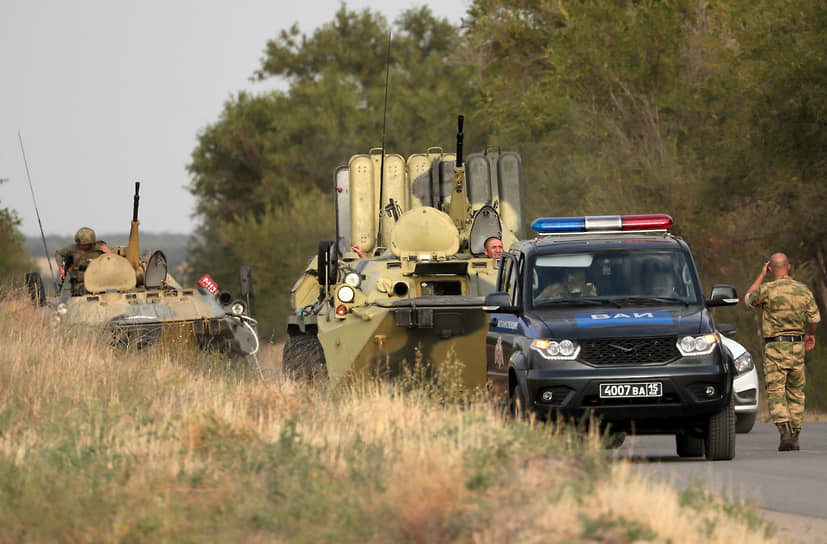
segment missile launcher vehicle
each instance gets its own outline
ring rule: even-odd
[[[382,148],[350,157],[347,164],[336,169],[334,176],[337,233],[335,241],[324,241],[292,289],[283,364],[283,373],[300,378],[325,378],[335,385],[362,376],[395,377],[418,364],[437,372],[448,362],[458,367],[462,386],[472,388],[486,385],[485,340],[489,317],[481,310],[485,295],[495,290],[499,261],[484,255],[484,243],[496,236],[506,248],[523,236],[521,159],[518,154],[493,147],[462,158],[463,118],[459,116],[456,153],[446,153],[438,146],[407,156],[386,153]]]

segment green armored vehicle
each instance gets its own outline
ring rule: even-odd
[[[283,367],[285,374],[301,377],[326,376],[335,384],[361,376],[398,376],[407,365],[423,364],[436,369],[447,361],[460,367],[463,386],[473,387],[485,385],[485,339],[488,318],[482,310],[484,296],[495,289],[499,261],[485,255],[485,242],[493,237],[508,247],[522,236],[522,169],[519,154],[490,147],[484,152],[472,154],[462,161],[462,119],[460,115],[456,154],[443,152],[438,146],[407,157],[385,153],[381,148],[354,157],[335,171],[337,241],[321,242],[318,251],[292,289]]]
[[[127,247],[115,247],[91,260],[83,272],[81,285],[73,285],[71,289],[61,284],[56,297],[45,298],[41,278],[35,274],[27,274],[27,283],[33,299],[37,305],[55,311],[56,321],[65,326],[102,327],[112,343],[122,347],[142,348],[162,342],[193,342],[204,350],[217,350],[235,356],[254,355],[259,347],[256,321],[247,314],[247,304],[235,299],[227,292],[218,292],[217,285],[206,274],[195,288],[184,288],[168,273],[166,258],[161,250],[154,251],[145,261],[140,258],[138,220],[139,183],[136,183],[130,236]],[[242,291],[252,288],[248,267],[242,274]]]

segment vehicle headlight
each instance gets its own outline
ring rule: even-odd
[[[734,364],[736,369],[736,373],[739,375],[749,371],[754,368],[754,364],[751,356],[749,352],[745,352],[734,360]]]
[[[531,349],[537,352],[544,358],[552,360],[572,360],[576,359],[579,353],[580,347],[576,342],[568,339],[559,340],[551,340],[537,339],[531,342]]]
[[[57,313],[61,315],[65,315],[67,313],[68,309],[65,303],[60,303],[57,307]]]
[[[361,278],[359,274],[355,272],[351,272],[346,274],[344,278],[344,283],[355,289],[359,287],[361,283]]]
[[[355,296],[355,291],[351,286],[347,285],[343,285],[338,289],[337,293],[337,297],[340,301],[345,303],[349,303],[353,301]]]
[[[230,307],[230,309],[231,313],[235,315],[242,315],[245,311],[245,304],[240,301],[234,301]]]
[[[686,336],[679,339],[677,343],[677,347],[680,353],[684,356],[696,356],[711,353],[717,344],[719,338],[714,334],[707,334],[699,336]]]

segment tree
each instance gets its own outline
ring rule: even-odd
[[[19,230],[20,220],[14,211],[7,208],[0,208],[0,247],[4,249],[0,253],[0,287],[12,285],[23,285],[23,275],[27,272],[32,271],[35,267],[33,260],[23,247],[23,237]],[[0,184],[5,183],[6,179],[0,179]]]
[[[427,7],[408,10],[397,19],[391,42],[387,121],[383,128],[386,68],[389,26],[382,16],[367,9],[357,13],[342,6],[331,21],[308,35],[302,35],[295,24],[268,43],[257,77],[261,80],[273,77],[287,78],[289,90],[257,95],[242,92],[226,103],[219,120],[201,132],[189,168],[200,226],[191,244],[190,269],[195,276],[208,270],[221,286],[233,284],[239,264],[253,264],[258,289],[256,307],[261,315],[263,336],[282,335],[289,291],[321,239],[334,239],[332,175],[351,155],[381,146],[383,135],[389,152],[413,153],[441,143],[448,150],[453,150],[457,114],[469,111],[475,91],[470,84],[472,68],[457,61],[454,54],[461,44],[460,28],[433,16]],[[465,142],[467,150],[486,143],[487,126],[476,126]]]

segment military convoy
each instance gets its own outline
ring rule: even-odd
[[[206,275],[195,289],[182,287],[168,272],[166,258],[161,250],[154,251],[146,260],[141,260],[138,223],[139,183],[136,183],[130,236],[127,247],[115,247],[91,260],[83,273],[81,288],[61,285],[55,297],[46,297],[42,280],[38,274],[28,274],[26,280],[34,304],[54,313],[55,320],[63,325],[102,328],[112,343],[122,347],[139,349],[165,341],[175,342],[192,341],[202,349],[219,351],[241,357],[255,354],[259,347],[256,321],[248,315],[246,302],[233,299],[229,292],[218,292],[217,287]],[[242,276],[242,296],[248,295],[251,281],[248,267]]]
[[[415,365],[424,365],[436,371],[449,362],[459,369],[463,385],[473,387],[485,385],[485,337],[488,325],[482,306],[485,295],[494,290],[498,272],[497,261],[484,255],[483,246],[489,237],[501,238],[506,248],[523,236],[522,162],[518,154],[493,147],[462,158],[463,119],[460,115],[456,153],[448,153],[438,146],[405,157],[378,149],[351,157],[347,164],[336,169],[333,182],[336,196],[336,240],[321,242],[318,251],[292,289],[283,364],[286,375],[327,378],[335,384],[362,376],[396,376]]]

